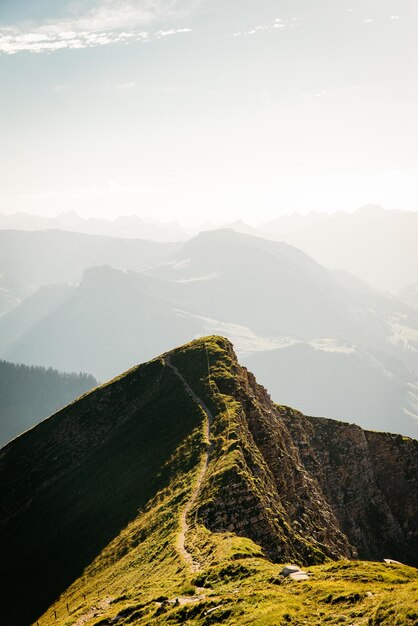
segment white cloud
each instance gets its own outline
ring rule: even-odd
[[[390,18],[392,20],[399,20],[400,18],[400,16],[398,15],[391,15]]]
[[[232,33],[234,37],[239,37],[243,36],[254,35],[258,33],[263,31],[272,32],[275,30],[289,28],[295,28],[300,25],[299,18],[295,17],[285,22],[282,18],[276,18],[273,24],[265,25],[259,25],[254,28],[250,30],[239,32]]]
[[[150,33],[145,31],[101,32],[90,32],[68,33],[64,32],[58,33],[54,36],[37,33],[19,33],[13,34],[0,32],[0,54],[15,54],[19,52],[30,52],[34,53],[51,52],[64,49],[81,49],[102,46],[124,42],[137,41],[145,43],[153,39],[160,39],[169,35],[188,33],[192,30],[184,27],[180,29],[172,29],[168,31],[158,31],[154,33]]]
[[[133,82],[125,82],[127,83],[123,83],[115,85],[114,84],[114,89],[116,89],[118,91],[129,91],[135,89],[137,85],[137,83]]]
[[[180,28],[182,29],[177,29],[163,30],[157,31],[154,36],[159,39],[162,38],[169,36],[176,35],[174,34],[188,33],[192,32],[192,29],[188,28]]]
[[[18,52],[51,52],[63,49],[77,49],[109,45],[120,42],[139,41],[146,42],[152,38],[159,39],[171,35],[181,34],[190,32],[190,28],[173,28],[151,32],[142,28],[146,25],[167,20],[173,17],[188,16],[184,5],[193,6],[203,0],[197,0],[191,3],[184,0],[102,0],[88,11],[77,15],[73,13],[64,19],[20,26],[11,26],[0,30],[0,54],[14,54]]]

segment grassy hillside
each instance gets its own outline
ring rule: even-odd
[[[76,586],[39,620],[39,624],[50,626],[59,623],[65,626],[87,624],[91,626],[126,626],[130,624],[153,626],[184,624],[191,626],[207,626],[220,623],[226,626],[278,626],[290,624],[296,626],[348,625],[357,626],[416,626],[418,618],[418,570],[404,566],[354,561],[344,561],[306,568],[310,576],[309,581],[301,582],[284,579],[279,573],[282,567],[257,557],[237,558],[231,552],[216,566],[209,568],[197,576],[187,576],[172,555],[154,564],[143,547],[133,558],[131,572],[125,562],[122,572],[120,567],[85,573],[91,576],[89,586]],[[142,576],[135,574],[135,568],[141,569]],[[112,579],[115,575],[118,581],[117,585]]]
[[[257,624],[267,626],[282,624],[414,624],[418,611],[415,599],[418,586],[418,572],[411,567],[329,560],[353,554],[355,547],[341,529],[331,501],[325,500],[319,478],[307,471],[298,448],[303,442],[293,440],[279,408],[275,408],[266,393],[237,362],[229,341],[216,336],[195,341],[134,369],[89,394],[5,447],[0,455],[0,518],[2,594],[2,617],[9,626],[30,624],[74,626],[124,624]],[[281,563],[290,560],[307,567],[312,577],[304,583],[281,578]],[[416,462],[416,449],[406,440],[404,447]],[[406,495],[409,483],[406,476],[403,489]],[[383,441],[390,449],[391,439]]]
[[[118,384],[92,393],[65,411],[65,417],[58,414],[17,440],[11,449],[4,448],[5,464],[1,475],[9,486],[8,494],[3,494],[2,560],[0,568],[5,580],[10,582],[2,591],[8,598],[10,614],[6,613],[8,624],[25,624],[42,612],[127,525],[156,495],[169,488],[171,475],[180,476],[181,480],[191,480],[187,472],[198,462],[199,440],[199,416],[186,394],[175,388],[170,371],[164,371],[160,363],[156,362],[145,368],[136,370],[123,379],[125,399],[120,392]],[[28,589],[25,606],[20,601],[22,588]],[[38,495],[30,507],[24,505],[36,491]],[[188,448],[187,458],[181,454],[181,444]],[[182,474],[178,472],[179,455],[181,455]],[[31,474],[20,476],[26,472],[27,463]],[[137,393],[138,377],[142,391]]]

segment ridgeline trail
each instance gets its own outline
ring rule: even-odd
[[[167,356],[163,361],[178,377],[182,382],[187,392],[202,410],[205,416],[204,432],[207,444],[198,472],[193,490],[180,516],[180,532],[177,542],[177,547],[180,553],[188,564],[192,571],[198,571],[200,568],[200,564],[192,554],[186,547],[186,537],[189,530],[188,516],[197,499],[208,467],[210,450],[210,431],[213,420],[213,416],[211,412],[202,400],[195,393],[187,381],[176,367],[170,361]]]

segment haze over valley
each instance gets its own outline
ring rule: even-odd
[[[398,297],[375,289],[345,272],[329,270],[293,246],[225,229],[203,232],[185,242],[156,242],[133,239],[121,239],[59,231],[0,231],[3,252],[1,270],[30,293],[0,318],[0,357],[13,362],[54,368],[66,372],[88,372],[103,382],[134,365],[193,338],[216,332],[231,338],[244,363],[249,365],[277,402],[299,407],[307,413],[355,422],[365,427],[417,436],[418,310]],[[51,250],[54,255],[54,264],[48,263]],[[78,249],[77,259],[73,258],[73,249]]]

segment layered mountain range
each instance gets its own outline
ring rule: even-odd
[[[88,371],[102,381],[172,346],[209,333],[221,333],[233,341],[240,357],[268,387],[273,398],[299,407],[305,412],[356,422],[365,427],[418,436],[418,315],[417,310],[396,298],[372,289],[366,284],[342,272],[331,272],[292,246],[226,230],[203,233],[184,244],[154,244],[132,240],[120,241],[58,232],[56,267],[40,266],[39,249],[57,233],[14,233],[9,248],[14,249],[16,236],[27,242],[33,237],[37,246],[27,245],[31,262],[44,286],[0,319],[0,356],[11,361],[54,367],[64,371]],[[60,275],[70,277],[76,284],[46,286],[47,281]],[[73,267],[71,247],[81,237],[83,253]],[[106,259],[109,265],[81,270],[84,265]],[[58,243],[64,247],[61,255]]]
[[[229,340],[212,335],[195,341],[134,368],[90,393],[11,442],[0,451],[0,518],[2,594],[2,619],[10,626],[24,626],[39,619],[39,624],[129,624],[197,623],[238,623],[247,599],[245,580],[263,589],[261,601],[247,609],[253,618],[260,606],[272,601],[286,624],[299,609],[282,603],[293,588],[280,590],[276,564],[291,560],[310,567],[319,580],[327,579],[329,559],[393,559],[418,566],[418,441],[397,435],[364,431],[358,426],[312,417],[273,402],[251,373],[239,364]],[[367,602],[364,587],[355,600],[371,611],[383,597]],[[403,592],[415,583],[413,571],[406,568],[397,578],[407,576]],[[194,585],[184,603],[184,585]],[[317,605],[322,587],[320,581],[315,592]],[[171,595],[183,598],[169,603]],[[334,570],[333,581],[342,574]]]
[[[416,271],[418,260],[416,242],[418,235],[418,216],[416,211],[398,210],[388,210],[376,205],[366,205],[352,212],[338,211],[328,213],[316,211],[305,214],[293,213],[283,215],[255,227],[238,220],[220,226],[212,223],[202,224],[196,231],[229,228],[238,232],[268,239],[285,242],[302,250],[318,262],[331,269],[344,270],[384,291],[401,292],[412,289],[418,282]],[[0,215],[0,230],[38,231],[43,230],[56,230],[125,239],[148,239],[162,243],[185,241],[193,235],[193,230],[183,228],[177,224],[141,219],[135,215],[119,217],[113,221],[102,219],[84,219],[72,211],[52,217],[48,217],[18,213],[10,215]]]
[[[354,212],[316,213],[280,217],[260,226],[260,233],[269,238],[283,240],[303,250],[319,262],[331,268],[346,270],[382,290],[399,291],[408,285],[417,282],[416,268],[418,263],[416,243],[418,232],[418,216],[417,211],[387,210],[375,205],[367,205]]]
[[[137,271],[156,263],[169,252],[175,250],[179,244],[157,242],[138,239],[127,239],[92,235],[56,230],[41,230],[32,232],[23,230],[0,230],[0,313],[10,310],[26,297],[41,287],[58,284],[77,284],[81,279],[84,271],[91,267],[107,264],[115,268]]]

